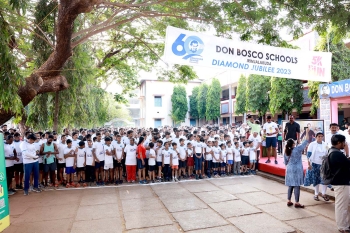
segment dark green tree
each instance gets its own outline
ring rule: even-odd
[[[208,90],[209,88],[207,84],[206,83],[202,83],[199,87],[199,90],[197,98],[198,110],[198,115],[200,119],[205,119],[206,115],[206,111],[207,97]]]
[[[269,106],[270,112],[273,114],[280,112],[284,115],[293,113],[292,112],[295,108],[299,114],[302,110],[303,102],[303,89],[302,87],[303,83],[301,80],[297,80],[284,78],[279,78],[271,77],[271,90],[269,94],[270,101]]]
[[[250,75],[247,80],[246,101],[246,108],[248,111],[257,112],[259,116],[264,116],[269,109],[269,93],[271,89],[271,83],[270,79],[272,79],[268,76],[256,75]]]
[[[218,79],[214,78],[212,81],[211,85],[209,87],[207,96],[206,113],[206,119],[209,120],[216,120],[219,116],[220,118],[220,103],[221,89],[221,85]]]
[[[187,96],[185,87],[180,85],[176,85],[173,89],[173,93],[171,97],[172,108],[171,115],[172,119],[176,125],[177,124],[185,121],[186,115],[188,111],[188,107]]]
[[[190,97],[190,116],[193,118],[199,119],[197,118],[199,118],[198,109],[198,105],[197,98],[199,91],[199,86],[193,88],[192,93]]]
[[[245,76],[243,75],[241,75],[238,82],[236,97],[236,102],[234,108],[235,113],[239,115],[242,114],[243,114],[248,110],[246,109],[247,103],[247,80]]]

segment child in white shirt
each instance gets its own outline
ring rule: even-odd
[[[216,139],[214,142],[214,146],[212,148],[213,152],[213,156],[212,160],[213,164],[213,170],[214,178],[216,178],[221,177],[218,174],[218,169],[220,161],[220,148],[218,146],[218,142]]]
[[[221,167],[220,171],[221,169],[221,176],[226,176],[225,170],[226,166],[226,157],[227,155],[226,146],[225,144],[221,144],[220,146],[221,150],[220,152],[220,156],[221,164],[220,162]]]
[[[155,173],[156,157],[156,152],[154,150],[154,143],[152,142],[150,142],[148,146],[150,147],[149,154],[149,158],[148,162],[149,168],[149,173],[150,179],[152,182],[153,184],[155,181]]]
[[[227,155],[227,171],[228,175],[230,175],[232,171],[233,160],[233,156],[234,152],[233,150],[231,141],[228,141],[227,144],[227,149],[226,147]]]
[[[233,149],[234,151],[234,164],[233,169],[234,175],[238,175],[242,172],[240,172],[241,159],[241,155],[239,146],[239,142],[238,142],[233,143],[235,144],[235,148]]]
[[[173,150],[171,154],[171,158],[170,160],[172,171],[172,178],[173,182],[178,182],[178,171],[179,159],[179,155],[180,155],[177,148],[177,143],[173,142],[172,144]]]
[[[192,178],[193,172],[194,161],[193,154],[192,143],[190,142],[187,143],[187,148],[186,153],[187,159],[188,173],[188,177],[191,178]]]
[[[250,165],[250,169],[249,173],[256,174],[255,171],[256,155],[256,147],[255,149],[253,141],[249,141],[249,153]]]
[[[250,152],[249,144],[248,142],[244,142],[243,145],[244,146],[241,150],[242,158],[241,156],[242,164],[242,171],[241,175],[245,175],[249,174],[247,172],[247,168],[249,161],[249,150]]]
[[[162,140],[158,140],[157,143],[157,147],[155,148],[156,156],[157,154],[156,163],[158,168],[157,181],[157,182],[161,182],[162,166],[162,161],[163,157],[162,153],[163,147],[163,142]]]
[[[210,178],[211,178],[211,170],[213,157],[213,153],[214,153],[212,149],[212,142],[210,139],[208,142],[208,145],[205,149],[205,158],[207,166],[207,177]]]

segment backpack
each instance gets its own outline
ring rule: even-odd
[[[330,160],[330,155],[335,151],[339,151],[336,149],[332,148],[328,150],[328,155],[323,159],[322,164],[320,170],[320,175],[324,185],[328,185],[331,184],[336,174],[338,173],[337,171],[335,175],[334,173],[333,175],[331,171]]]

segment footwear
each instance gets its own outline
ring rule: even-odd
[[[85,182],[83,183],[83,187],[86,187],[87,186]]]
[[[28,196],[29,194],[29,192],[25,190],[24,191],[24,196]]]
[[[29,192],[33,191],[33,187],[34,186],[30,185],[29,190]]]
[[[155,183],[155,180],[152,180],[152,183]]]
[[[350,230],[339,230],[339,232],[345,233],[350,232]]]
[[[175,177],[175,182],[179,182],[179,179]]]
[[[20,186],[21,185],[16,185],[16,188],[14,189],[18,190],[21,189]]]
[[[196,180],[199,180],[199,178],[197,174],[196,175]]]
[[[119,180],[119,184],[123,184],[123,180]]]
[[[322,195],[322,197],[324,200],[325,201],[329,201],[329,197],[326,195]]]
[[[297,208],[304,208],[304,205],[300,204],[295,204],[294,207]]]
[[[269,159],[264,163],[270,163],[271,161]]]
[[[33,191],[37,193],[40,193],[42,191],[38,188],[34,188]]]
[[[16,193],[12,191],[13,190],[8,190],[8,196],[14,195]]]
[[[293,206],[293,202],[289,201],[287,202],[287,206]]]
[[[318,195],[315,195],[314,198],[315,201],[319,201]]]
[[[16,193],[16,190],[11,188],[10,190],[15,193]]]
[[[19,185],[19,189],[23,190],[23,186],[21,185]]]
[[[278,162],[279,161],[275,160],[275,164],[278,164]]]
[[[203,179],[202,175],[199,175],[199,179]]]

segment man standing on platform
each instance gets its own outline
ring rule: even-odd
[[[284,141],[285,141],[291,138],[298,143],[300,142],[300,126],[296,121],[295,123],[294,117],[295,116],[291,115],[289,117],[289,122],[287,122],[284,131],[284,138],[283,136]]]
[[[266,163],[270,163],[271,162],[270,160],[271,154],[275,159],[275,164],[278,164],[276,157],[277,157],[276,149],[277,143],[277,139],[278,129],[277,124],[271,121],[271,116],[267,116],[266,121],[267,121],[264,125],[263,127],[264,133],[266,136],[266,144],[268,160],[267,159]]]

